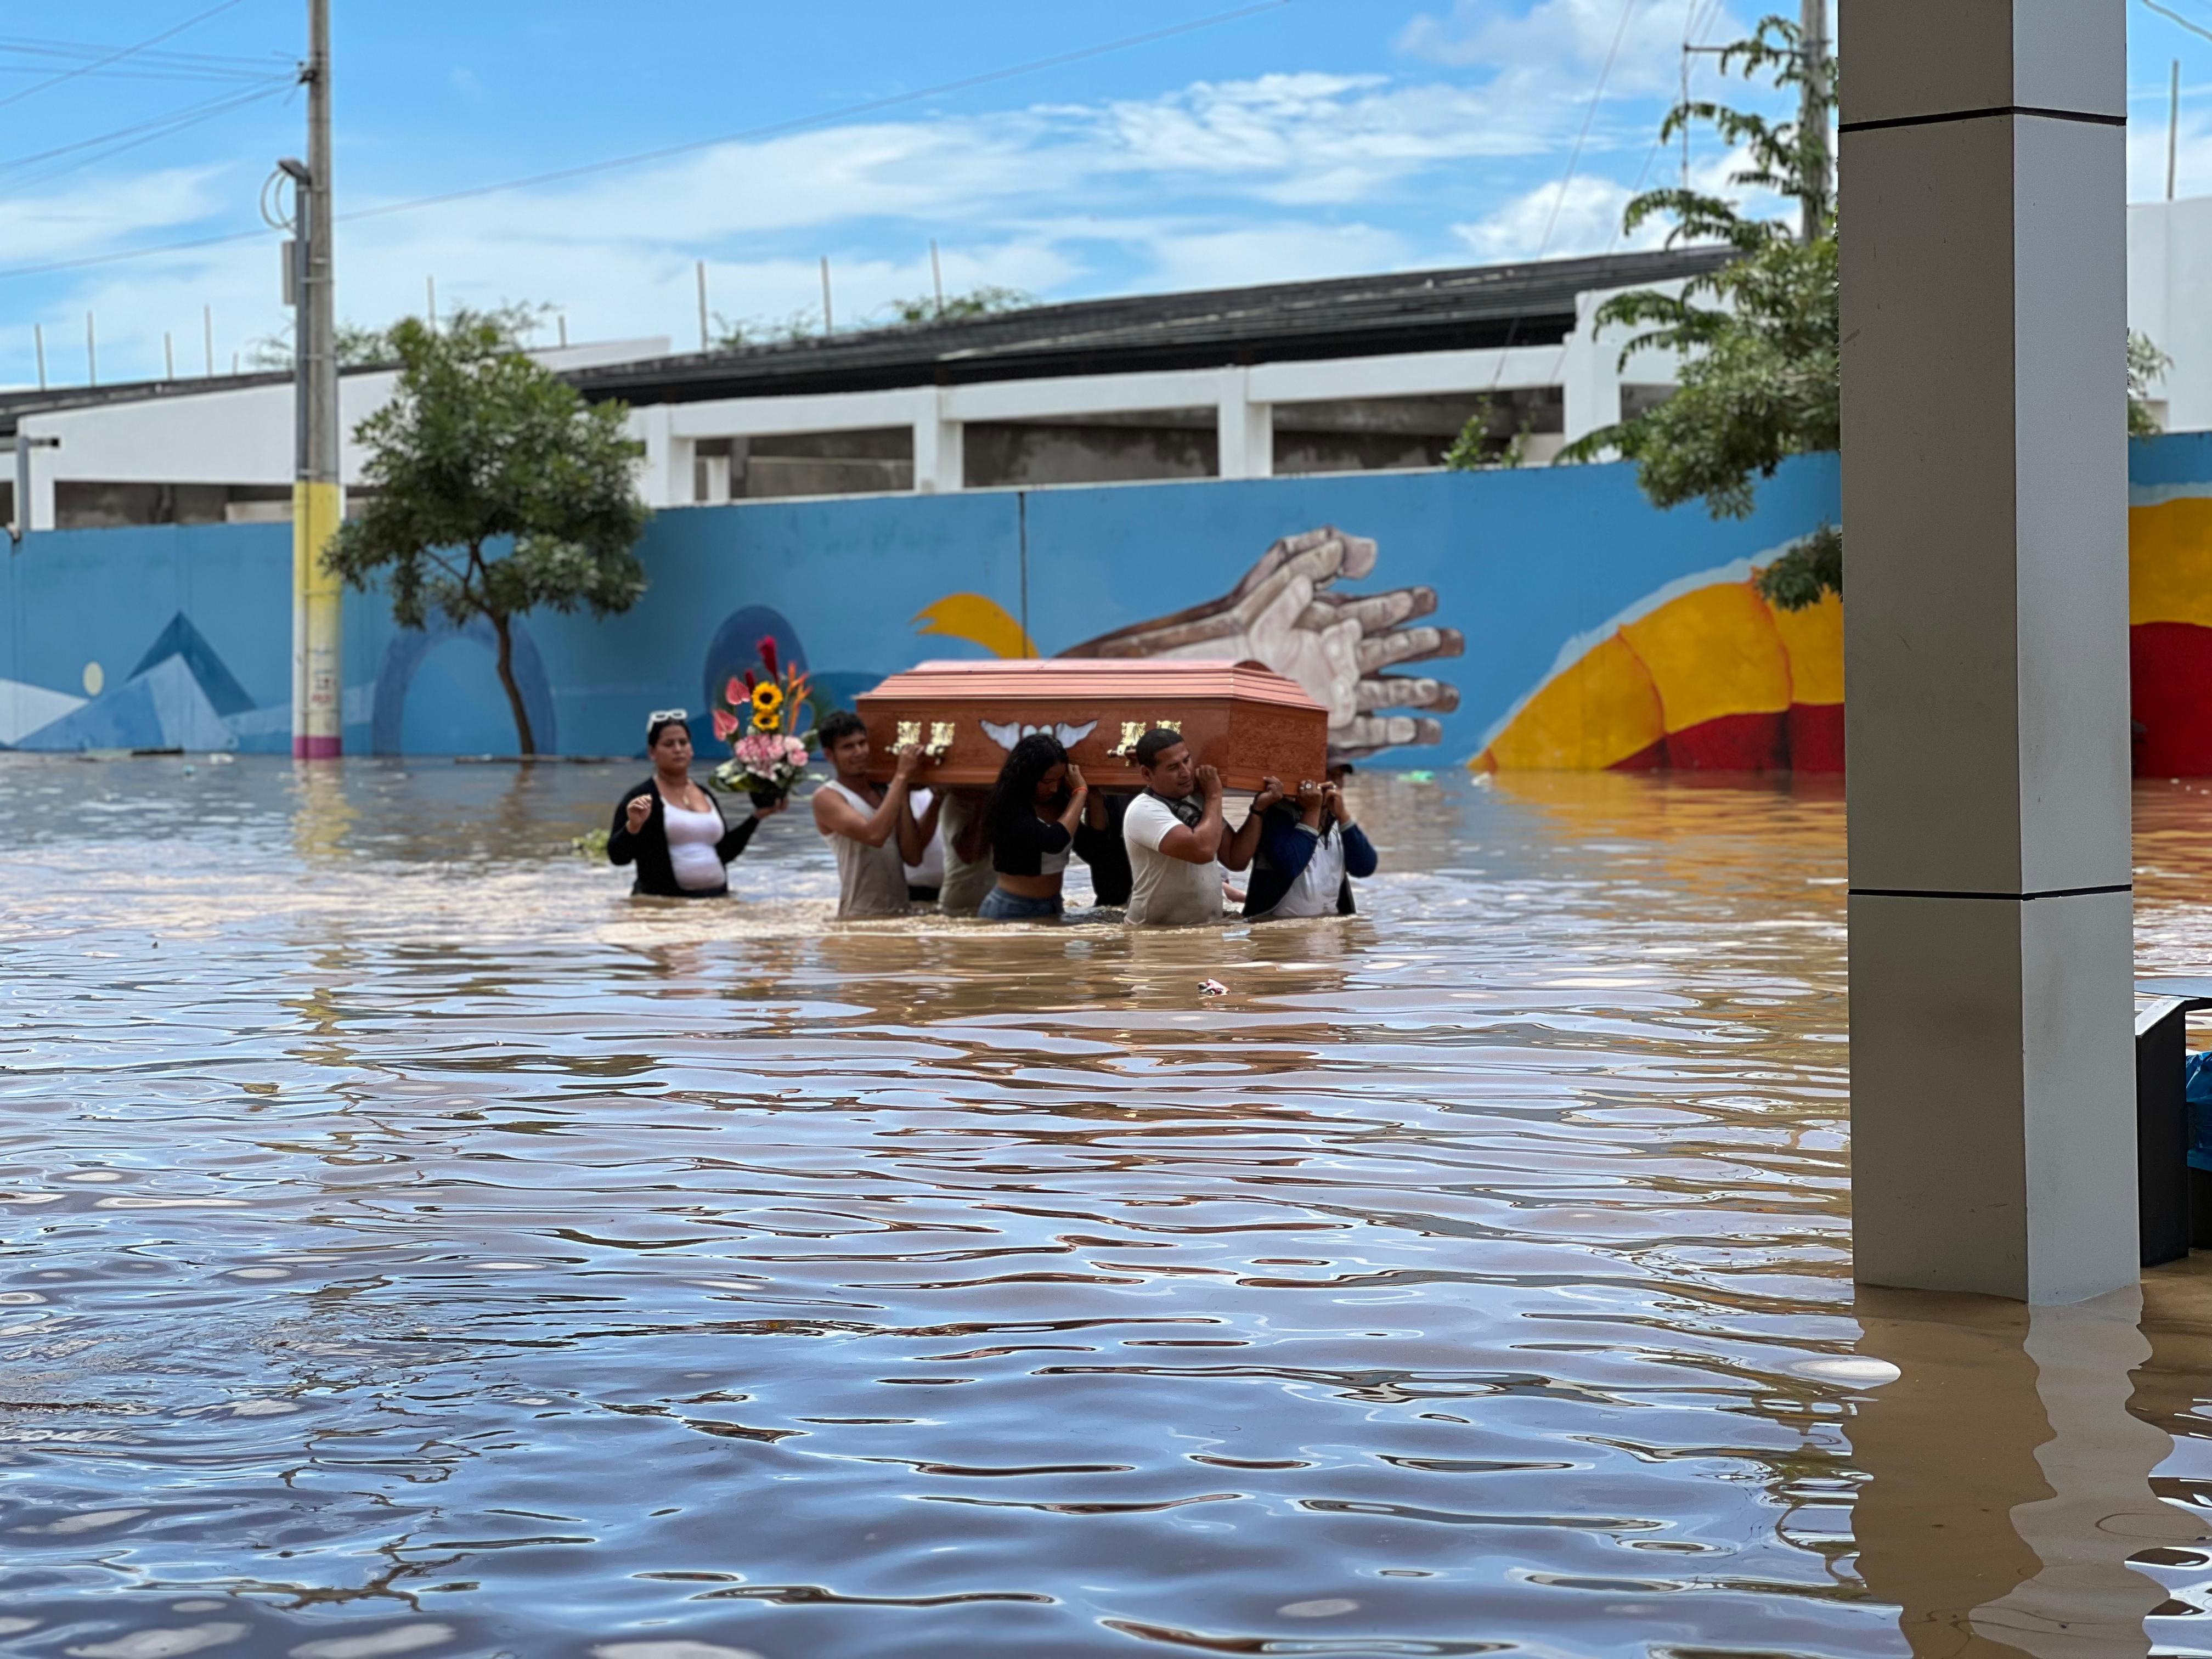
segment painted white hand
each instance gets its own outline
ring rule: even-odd
[[[1354,597],[1334,592],[1334,583],[1371,574],[1378,558],[1376,542],[1325,527],[1279,540],[1265,553],[1230,593],[1217,600],[1088,641],[1063,654],[1076,657],[1254,659],[1295,681],[1329,710],[1331,744],[1352,755],[1399,744],[1440,743],[1442,728],[1436,720],[1389,710],[1450,711],[1459,703],[1455,687],[1432,678],[1383,673],[1392,665],[1460,655],[1465,645],[1457,630],[1406,624],[1435,611],[1434,590],[1415,586]]]

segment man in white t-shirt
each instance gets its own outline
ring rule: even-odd
[[[1139,926],[1185,926],[1219,920],[1223,911],[1224,872],[1220,856],[1226,841],[1223,814],[1224,786],[1215,768],[1196,765],[1180,733],[1157,727],[1141,737],[1133,752],[1148,787],[1129,804],[1122,827],[1133,877],[1127,920]]]

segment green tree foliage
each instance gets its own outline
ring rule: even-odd
[[[1477,398],[1474,410],[1443,458],[1443,465],[1450,471],[1478,471],[1519,468],[1526,464],[1526,451],[1532,428],[1525,416],[1512,426],[1510,413],[1492,393],[1485,393]],[[1510,426],[1510,434],[1501,438],[1500,431]]]
[[[484,617],[497,638],[497,670],[514,719],[520,753],[536,753],[536,738],[513,671],[512,618],[538,607],[604,616],[627,611],[644,592],[647,579],[634,549],[651,514],[637,500],[633,466],[643,450],[625,434],[626,407],[617,403],[587,404],[570,386],[516,349],[511,331],[493,317],[458,312],[441,333],[412,318],[395,325],[389,337],[401,369],[393,401],[361,424],[355,436],[368,451],[366,508],[343,526],[325,554],[326,567],[359,590],[383,579],[401,626],[420,628],[434,609],[459,624]]]
[[[1678,294],[1650,289],[1619,295],[1599,309],[1598,321],[1635,330],[1621,359],[1650,348],[1680,354],[1678,392],[1637,418],[1592,433],[1562,453],[1563,461],[1592,460],[1610,451],[1635,464],[1646,497],[1665,508],[1702,498],[1714,518],[1745,518],[1753,510],[1756,486],[1792,456],[1840,447],[1838,284],[1835,217],[1824,122],[1810,131],[1711,100],[1679,104],[1663,123],[1662,142],[1706,125],[1745,161],[1726,182],[1735,191],[1812,198],[1814,235],[1805,240],[1787,220],[1747,216],[1733,199],[1680,187],[1647,191],[1627,204],[1623,228],[1632,235],[1655,218],[1672,217],[1667,245],[1723,244],[1735,256],[1715,271],[1686,281]],[[1721,69],[1802,94],[1808,79],[1796,24],[1771,15],[1721,53]],[[1767,598],[1793,609],[1841,585],[1841,532],[1826,526],[1761,574]],[[1832,105],[1833,74],[1822,75],[1821,94]]]
[[[990,316],[1031,307],[1039,303],[1036,295],[1010,287],[987,284],[939,300],[934,295],[891,301],[888,308],[895,322],[903,325]]]
[[[1698,125],[1711,127],[1746,163],[1727,180],[1737,191],[1813,197],[1816,233],[1807,240],[1784,219],[1747,217],[1733,200],[1681,188],[1647,191],[1626,205],[1623,228],[1632,234],[1655,217],[1673,217],[1667,245],[1723,244],[1736,255],[1727,266],[1686,283],[1679,295],[1642,289],[1619,295],[1598,310],[1599,321],[1636,329],[1621,358],[1653,347],[1681,355],[1678,392],[1638,418],[1591,434],[1562,453],[1562,461],[1593,460],[1610,452],[1635,464],[1646,497],[1663,508],[1701,499],[1716,519],[1748,517],[1758,485],[1791,456],[1841,448],[1838,227],[1824,133],[1709,101],[1687,101],[1670,112],[1662,127],[1662,143]],[[1780,555],[1759,577],[1764,596],[1784,609],[1802,609],[1843,588],[1843,531],[1826,525]],[[1772,15],[1721,53],[1722,70],[1802,94],[1807,76],[1796,24]],[[2171,362],[2148,337],[2130,332],[2127,344],[2130,435],[2142,437],[2159,430],[2147,396]],[[1833,107],[1833,64],[1822,75],[1821,94]]]
[[[392,328],[377,328],[342,321],[336,329],[337,357],[341,368],[390,367],[399,362]],[[538,302],[507,301],[482,313],[459,313],[494,325],[514,349],[526,349],[555,307]],[[289,336],[256,338],[248,349],[247,360],[252,367],[264,370],[290,370],[294,362],[294,342]]]

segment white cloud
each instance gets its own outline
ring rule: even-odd
[[[1750,32],[1729,5],[1708,0],[1542,0],[1517,11],[1498,0],[1455,0],[1447,15],[1418,14],[1399,36],[1398,48],[1410,55],[1449,65],[1489,68],[1552,82],[1578,81],[1586,99],[1618,36],[1621,42],[1607,85],[1613,94],[1666,94],[1679,91],[1682,47],[1694,18],[1699,43],[1733,40]],[[1623,28],[1624,8],[1632,8]]]
[[[1664,225],[1645,224],[1633,238],[1620,236],[1622,210],[1631,195],[1627,187],[1612,179],[1584,176],[1564,187],[1555,181],[1523,195],[1477,222],[1453,225],[1453,232],[1478,261],[1496,262],[1603,253],[1610,249],[1654,246],[1664,239]]]
[[[1432,203],[1439,179],[1462,215],[1509,179],[1525,189],[1525,161],[1560,152],[1583,117],[1573,99],[1523,96],[1523,82],[1475,86],[1371,76],[1301,74],[1196,83],[1152,98],[847,125],[713,148],[653,165],[389,216],[341,220],[339,302],[346,318],[376,323],[420,308],[427,275],[447,303],[538,298],[568,310],[572,339],[665,333],[687,348],[697,338],[693,261],[710,261],[713,309],[729,318],[781,316],[819,305],[818,256],[832,257],[839,321],[859,321],[894,297],[929,291],[928,239],[943,244],[948,287],[999,283],[1048,295],[1288,280],[1449,260],[1459,253]],[[97,308],[106,377],[159,373],[167,330],[197,368],[202,305],[216,307],[219,369],[247,338],[285,331],[273,239],[88,270],[46,313],[50,322]],[[236,171],[123,178],[71,196],[0,206],[0,233],[21,262],[107,250],[122,224],[191,234],[231,228],[253,181]],[[1468,247],[1519,246],[1512,204],[1460,234]],[[1648,123],[1627,136],[1595,131],[1587,152],[1595,176],[1614,155],[1648,149]],[[1579,185],[1563,210],[1561,249],[1606,207]],[[0,333],[0,351],[27,373],[28,316]],[[357,193],[341,210],[374,206]]]

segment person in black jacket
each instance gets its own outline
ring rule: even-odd
[[[1375,849],[1357,823],[1341,790],[1342,779],[1352,770],[1347,763],[1331,762],[1327,783],[1302,782],[1294,799],[1279,799],[1279,786],[1266,792],[1238,840],[1244,841],[1256,823],[1259,832],[1243,914],[1249,919],[1289,919],[1356,914],[1352,880],[1373,876],[1380,863]]]
[[[781,800],[731,828],[718,799],[693,782],[690,775],[694,752],[684,710],[656,711],[648,720],[647,747],[654,766],[653,775],[627,793],[615,811],[607,847],[609,862],[617,866],[635,865],[635,895],[705,898],[727,896],[725,866],[744,851],[763,818],[784,810]]]

